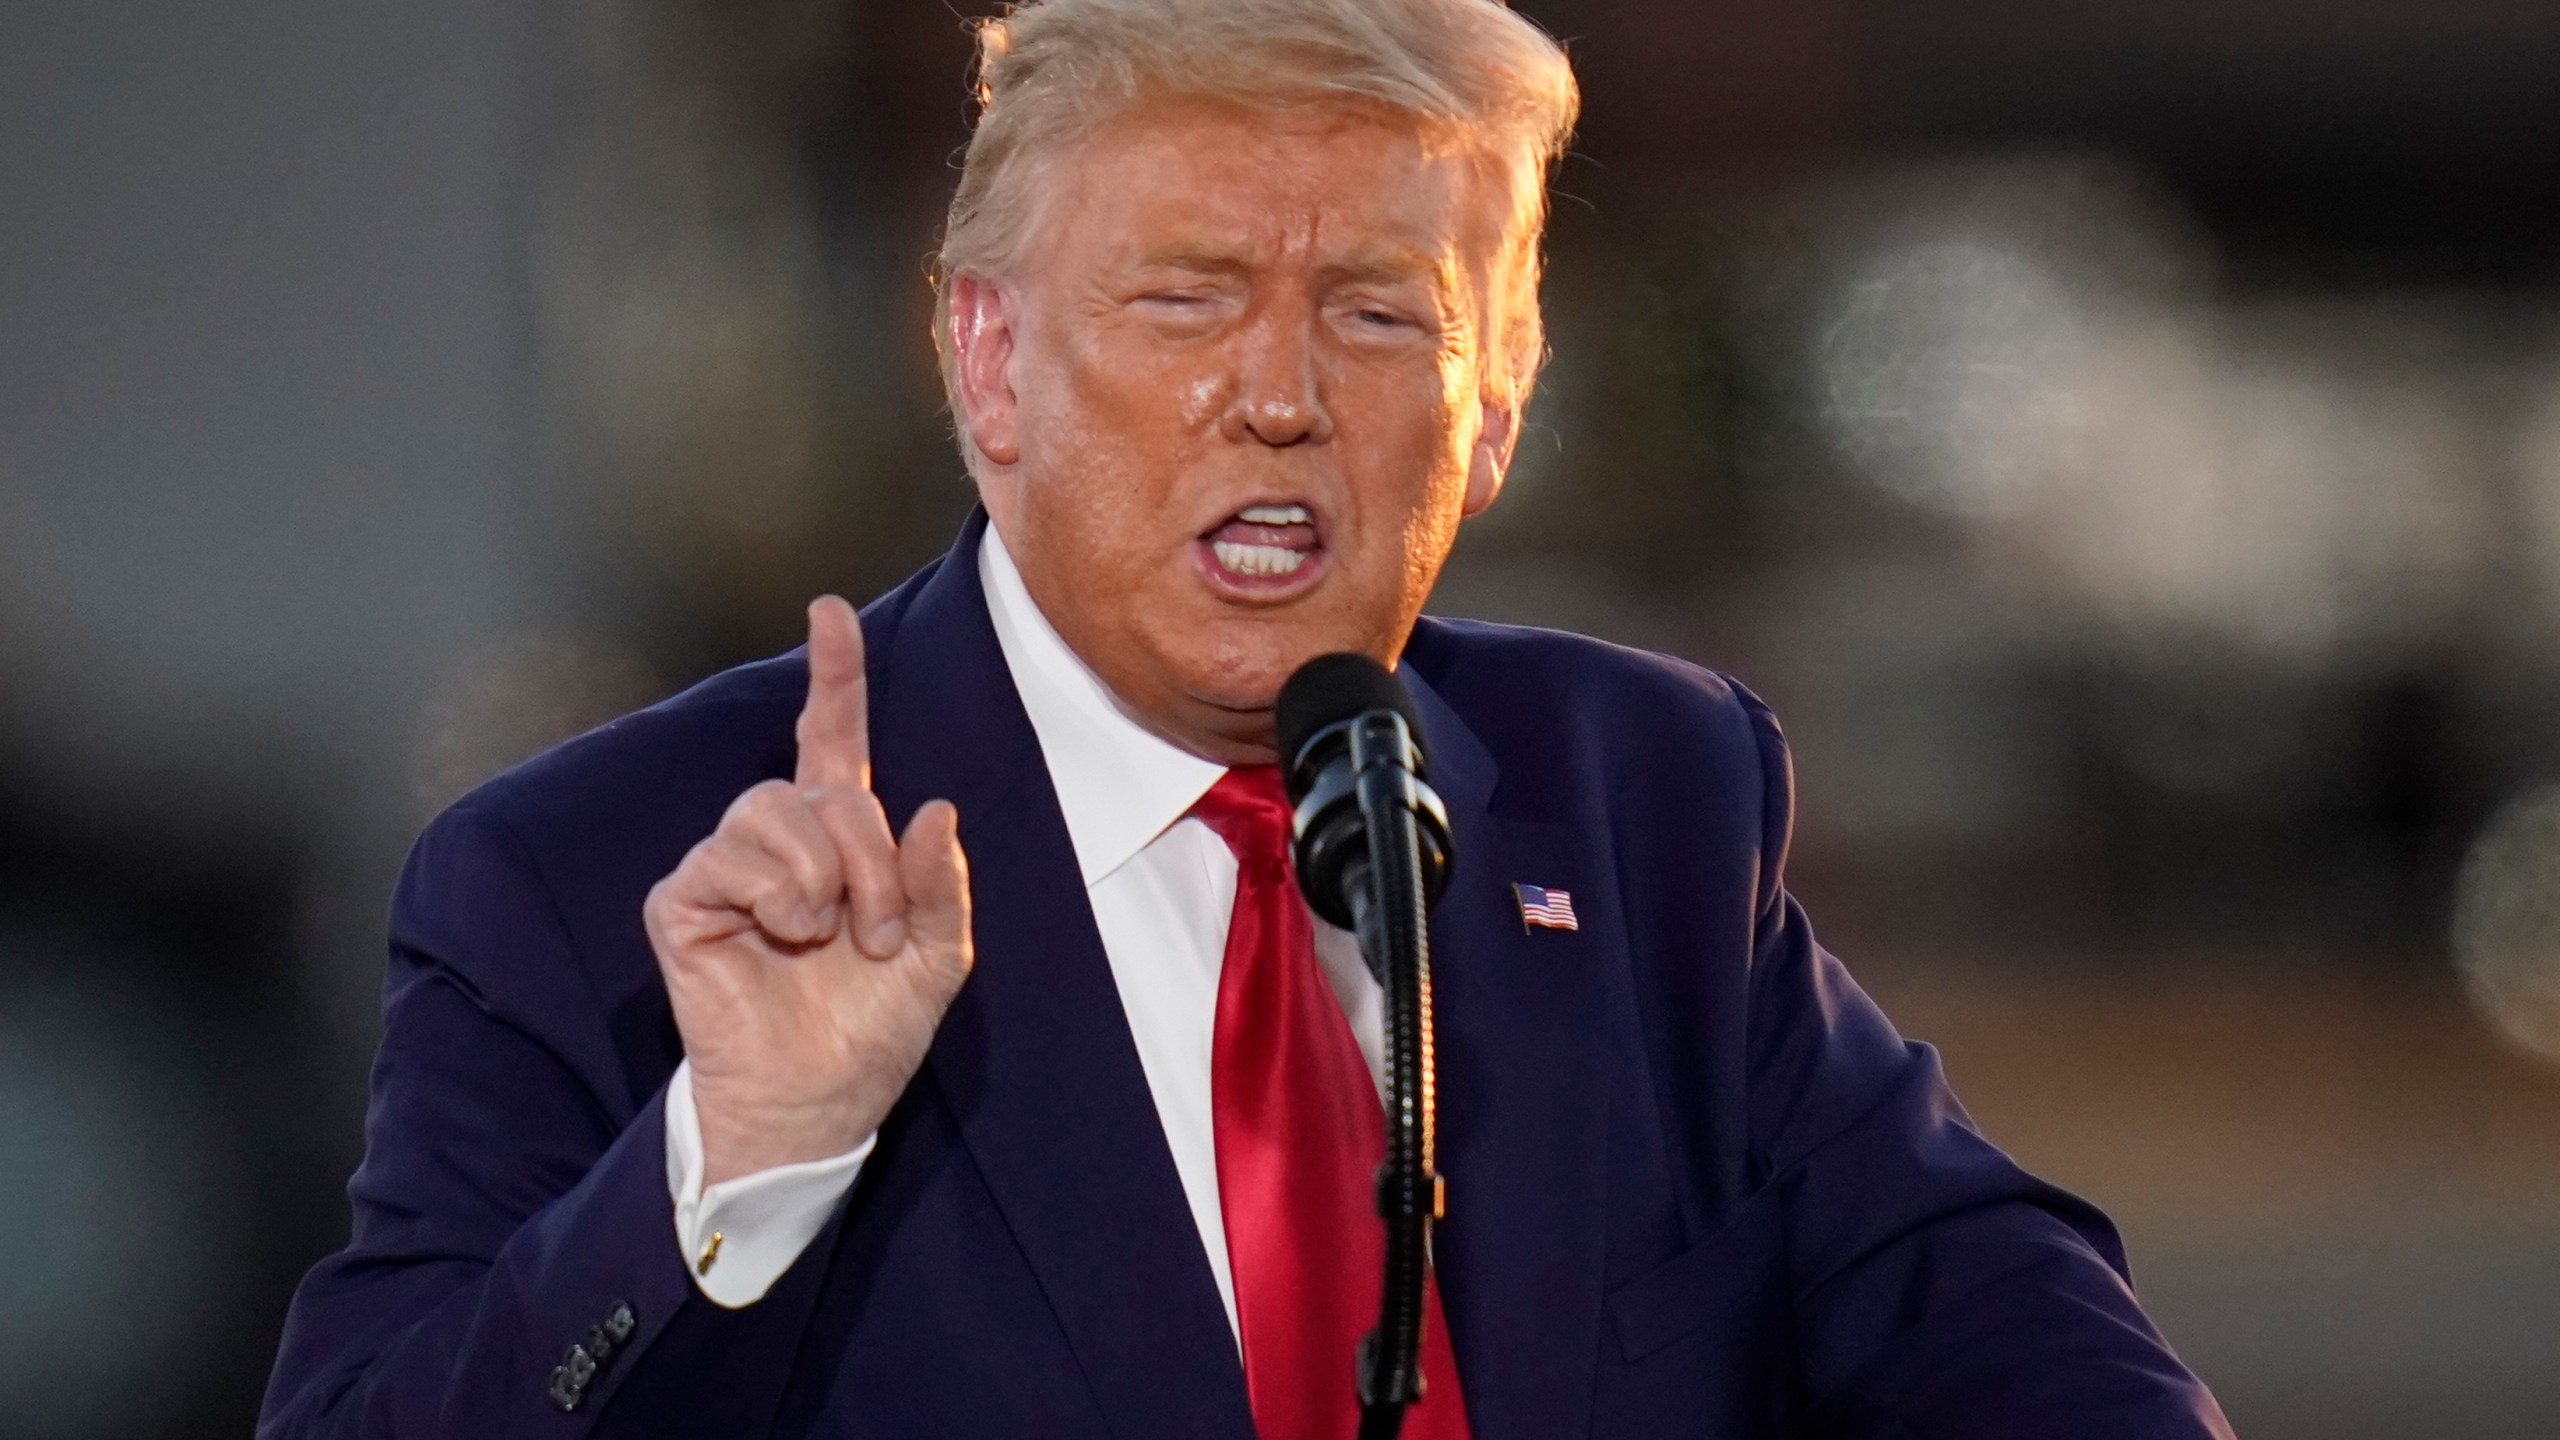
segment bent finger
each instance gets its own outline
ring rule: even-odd
[[[830,909],[845,895],[844,868],[834,840],[803,793],[787,782],[776,780],[762,783],[741,794],[723,818],[719,833],[730,835],[773,856],[787,866],[800,897],[814,913]]]
[[[908,900],[900,870],[897,845],[880,802],[868,788],[838,784],[813,792],[815,811],[835,843],[850,904],[850,919],[857,946],[876,959],[897,954],[906,942]]]
[[[816,943],[832,936],[842,921],[834,903],[812,903],[788,865],[763,848],[730,834],[717,833],[699,845],[687,864],[697,869],[702,908],[730,911],[777,941],[794,946]]]

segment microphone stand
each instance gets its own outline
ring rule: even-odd
[[[1356,933],[1367,965],[1384,988],[1387,1062],[1385,1081],[1386,1152],[1376,1176],[1375,1204],[1385,1226],[1384,1276],[1378,1325],[1361,1341],[1358,1358],[1359,1440],[1396,1440],[1406,1407],[1422,1398],[1420,1355],[1431,1226],[1444,1211],[1444,1188],[1435,1168],[1432,1013],[1425,891],[1416,814],[1421,802],[1411,763],[1414,752],[1403,719],[1390,711],[1371,711],[1354,721],[1349,738],[1359,806],[1366,831],[1368,863],[1349,887]]]

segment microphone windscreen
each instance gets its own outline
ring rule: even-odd
[[[1276,747],[1284,770],[1291,770],[1308,740],[1329,725],[1375,710],[1391,710],[1402,716],[1419,752],[1422,746],[1421,725],[1409,691],[1394,674],[1367,655],[1347,651],[1318,656],[1302,665],[1282,687],[1275,706]]]

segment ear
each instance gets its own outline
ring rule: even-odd
[[[1487,395],[1480,400],[1481,418],[1479,433],[1470,456],[1467,484],[1461,515],[1471,517],[1487,509],[1500,494],[1519,434],[1519,403]]]
[[[964,432],[982,457],[994,466],[1011,466],[1019,460],[1018,407],[1010,371],[1015,342],[1011,296],[994,282],[976,274],[961,272],[951,276],[949,304],[950,345],[954,357],[955,387]]]

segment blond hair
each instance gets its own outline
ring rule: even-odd
[[[1027,0],[978,23],[977,95],[981,103],[935,266],[935,343],[946,387],[960,424],[949,306],[952,275],[1006,276],[1023,256],[1037,218],[1036,160],[1070,144],[1142,94],[1198,96],[1277,106],[1345,100],[1386,107],[1473,147],[1508,174],[1514,211],[1493,283],[1489,386],[1514,406],[1524,401],[1544,354],[1537,296],[1547,174],[1565,146],[1578,109],[1578,87],[1557,42],[1497,0]]]

